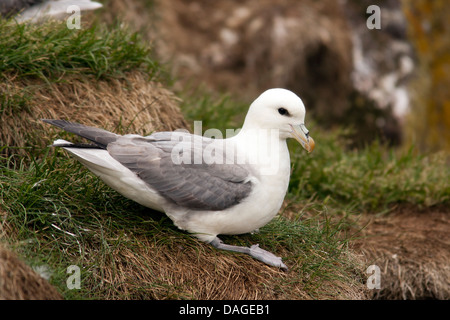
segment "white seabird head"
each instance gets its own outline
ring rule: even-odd
[[[305,126],[305,107],[301,99],[294,92],[284,89],[277,88],[271,89],[264,92],[251,104],[244,123],[243,129],[274,129],[279,130],[281,139],[294,138],[309,152],[314,151],[315,143]]]

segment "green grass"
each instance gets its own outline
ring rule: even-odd
[[[12,20],[8,20],[0,18],[0,80],[4,83],[0,87],[0,115],[8,115],[30,109],[29,103],[33,96],[33,92],[39,87],[54,82],[70,81],[69,75],[80,78],[89,77],[105,80],[112,78],[125,78],[128,71],[139,71],[148,76],[149,80],[167,83],[171,82],[168,75],[155,58],[151,46],[143,40],[139,33],[133,32],[119,23],[110,26],[94,23],[79,29],[68,29],[65,22],[52,21],[40,24],[17,24]],[[27,86],[16,84],[22,79],[28,79]],[[28,81],[38,79],[40,81]]]
[[[308,199],[312,198],[322,201],[333,199],[342,207],[346,207],[365,212],[376,212],[385,211],[394,205],[401,204],[410,204],[422,207],[450,204],[450,168],[448,164],[448,155],[441,153],[426,155],[415,154],[413,146],[406,150],[396,150],[375,142],[361,149],[347,150],[343,137],[345,133],[324,134],[317,131],[316,148],[310,155],[304,155],[296,145],[291,147],[294,166],[290,184],[290,192],[300,199]]]
[[[12,114],[15,112],[30,111],[30,106],[29,104],[31,99],[31,95],[28,90],[24,89],[19,90],[15,90],[8,86],[5,86],[4,90],[1,90],[4,88],[0,88],[0,116],[4,114],[7,115]]]
[[[162,70],[153,57],[151,47],[143,41],[138,33],[132,32],[118,23],[111,27],[96,24],[78,29],[68,29],[65,22],[49,22],[42,24],[17,24],[10,20],[0,19],[0,74],[12,74],[21,77],[36,77],[50,81],[60,80],[65,74],[92,75],[98,78],[102,78],[123,76],[125,72],[138,69],[149,74],[151,78],[161,75]]]

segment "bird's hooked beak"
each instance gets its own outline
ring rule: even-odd
[[[309,136],[309,132],[303,123],[299,125],[290,125],[292,130],[291,132],[293,137],[299,142],[306,151],[310,153],[314,150],[315,144],[313,138]]]

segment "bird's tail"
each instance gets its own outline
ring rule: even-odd
[[[42,119],[42,121],[53,125],[63,129],[64,130],[75,134],[89,140],[96,145],[82,144],[76,144],[68,143],[63,140],[58,140],[52,145],[59,147],[66,147],[89,148],[99,148],[106,149],[107,145],[112,142],[116,141],[120,136],[114,133],[101,129],[63,120]]]

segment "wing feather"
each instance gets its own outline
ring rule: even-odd
[[[213,142],[216,151],[226,156],[221,145],[212,139],[180,133],[160,132],[144,138],[137,138],[124,136],[108,144],[107,149],[111,156],[135,173],[144,181],[166,198],[179,205],[190,209],[201,210],[223,210],[241,202],[249,195],[252,189],[252,184],[249,180],[250,172],[246,166],[226,163],[225,159],[221,163],[197,163],[193,161],[186,163],[173,161],[172,153],[176,147],[181,149],[193,158],[195,152],[202,151]]]

